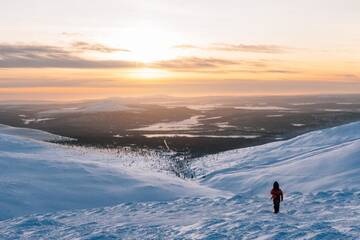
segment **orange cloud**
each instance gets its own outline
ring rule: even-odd
[[[107,46],[102,44],[96,43],[90,43],[81,41],[77,41],[72,44],[72,47],[75,49],[85,51],[93,51],[105,53],[109,53],[121,51],[124,52],[130,52],[130,50],[121,48],[115,48]]]
[[[103,45],[95,44],[90,44],[82,42],[77,42],[73,47],[66,50],[60,47],[44,45],[22,45],[0,44],[0,68],[80,68],[132,68],[142,66],[138,62],[119,60],[97,60],[87,59],[76,55],[79,50],[84,51],[113,52],[111,51],[127,51],[122,49],[110,48]]]
[[[175,45],[174,48],[183,49],[196,49],[200,50],[221,51],[229,51],[240,52],[261,53],[282,53],[288,51],[289,48],[277,45],[269,45],[265,44],[259,45],[243,44],[239,44],[217,43],[213,43],[208,46],[204,47],[193,45],[187,44]]]
[[[150,64],[151,67],[169,69],[192,69],[213,68],[217,68],[230,65],[235,65],[239,63],[236,61],[223,59],[215,58],[210,58],[188,57],[183,57],[175,59],[159,61]]]

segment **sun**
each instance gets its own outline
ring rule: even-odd
[[[159,26],[153,25],[150,23],[144,23],[140,25],[125,29],[115,30],[111,33],[103,37],[104,38],[102,42],[108,42],[112,46],[118,46],[129,50],[129,52],[118,52],[113,54],[116,58],[145,63],[151,63],[165,59],[174,58],[175,51],[173,47],[178,42],[179,36],[178,34],[172,31],[166,31]]]
[[[132,40],[131,45],[133,45],[132,50],[132,56],[134,60],[139,61],[145,63],[149,63],[160,60],[173,57],[171,52],[171,48],[170,46],[172,43],[171,35],[161,31],[152,30],[146,29],[148,30],[143,30],[132,32]]]

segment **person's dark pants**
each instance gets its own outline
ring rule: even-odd
[[[279,213],[280,205],[280,200],[275,200],[273,201],[274,207],[274,213]]]

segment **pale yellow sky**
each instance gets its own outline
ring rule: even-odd
[[[265,0],[243,1],[238,0],[218,1],[205,0],[189,1],[173,0],[131,1],[99,0],[87,1],[3,0],[0,9],[0,99],[40,98],[72,99],[114,96],[152,94],[195,95],[294,94],[333,93],[360,93],[360,0],[299,0],[289,1],[285,0],[269,1]]]

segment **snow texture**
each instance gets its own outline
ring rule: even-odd
[[[43,141],[64,141],[75,140],[70,138],[52,134],[41,130],[26,128],[19,128],[11,127],[6,125],[0,124],[0,138],[6,140],[7,136],[10,138],[13,136],[17,136],[22,137],[21,141],[25,141],[28,139]],[[9,146],[9,148],[16,148],[16,144],[12,145],[14,146]],[[3,143],[1,141],[0,143],[0,148]]]
[[[267,194],[267,190],[270,189],[273,181],[278,180],[288,192],[296,191],[305,192],[322,191],[336,189],[351,189],[360,187],[360,122],[353,123],[333,128],[311,132],[294,138],[289,140],[276,142],[254,147],[229,151],[220,154],[207,156],[197,160],[193,167],[201,184],[235,193],[242,193],[249,192],[259,194]]]
[[[133,162],[137,162],[142,165],[151,164],[157,156],[145,156],[123,153],[118,156],[110,152],[103,152],[92,149],[70,148],[29,138],[52,140],[53,135],[37,130],[10,128],[2,127],[0,131],[0,184],[1,188],[0,203],[0,219],[34,213],[56,211],[68,209],[89,208],[111,205],[122,202],[151,201],[159,201],[172,200],[185,196],[217,195],[219,191],[202,186],[195,183],[183,180],[172,175],[153,170],[149,167],[142,167],[137,165],[126,167]]]
[[[0,199],[0,217],[5,220],[0,221],[0,239],[360,239],[359,217],[360,207],[360,121],[333,128],[311,132],[289,140],[276,142],[254,147],[229,151],[196,159],[192,167],[195,174],[195,180],[181,180],[172,175],[143,166],[147,161],[140,155],[122,154],[120,158],[110,153],[89,149],[69,148],[29,138],[28,130],[12,130],[16,135],[10,135],[4,126],[0,131],[0,180],[2,193]],[[274,180],[278,180],[285,194],[279,215],[273,215],[269,191]],[[141,163],[133,167],[126,167],[125,161],[136,161]],[[26,132],[25,137],[19,133]]]

